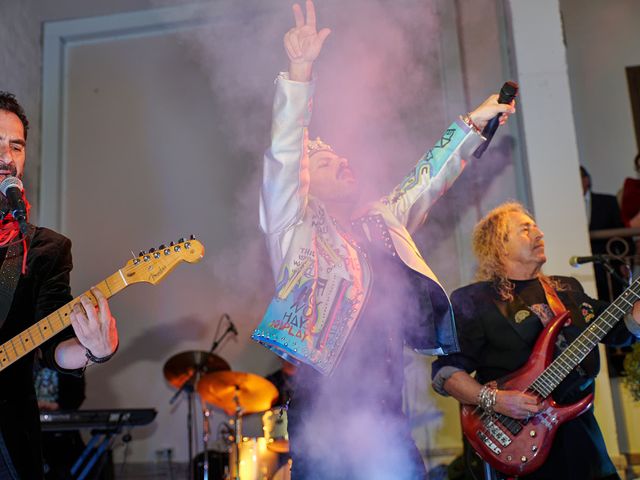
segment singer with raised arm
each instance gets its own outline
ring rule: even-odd
[[[546,260],[543,233],[521,204],[510,201],[489,212],[474,228],[472,246],[478,262],[477,282],[454,291],[451,297],[461,352],[436,359],[432,367],[433,385],[437,392],[454,397],[464,405],[462,418],[467,468],[474,464],[474,450],[501,472],[526,480],[541,479],[586,480],[619,478],[609,457],[590,402],[599,368],[598,342],[619,346],[631,344],[640,334],[640,286],[636,283],[628,289],[625,296],[611,305],[588,296],[578,281],[571,277],[544,275],[541,270]],[[476,419],[492,419],[491,431],[484,431],[486,424],[471,428]],[[553,365],[546,366],[546,354],[558,359]],[[553,401],[572,410],[554,410]],[[492,458],[491,447],[502,451]],[[482,478],[482,472],[475,472],[476,478]]]
[[[378,478],[411,479],[426,478],[425,466],[411,436],[411,428],[402,410],[403,348],[405,344],[424,354],[444,354],[458,350],[449,298],[419,252],[410,234],[423,224],[432,205],[452,185],[483,138],[479,133],[489,120],[501,114],[501,125],[514,110],[514,104],[498,104],[498,95],[492,95],[476,109],[454,121],[439,140],[389,195],[355,209],[359,202],[357,178],[348,161],[323,140],[307,137],[315,82],[311,71],[331,30],[317,27],[313,1],[306,1],[306,17],[300,5],[293,5],[295,25],[284,35],[284,46],[289,59],[288,71],[277,75],[271,143],[265,154],[259,218],[266,236],[277,292],[252,337],[298,367],[289,406],[288,422],[294,479],[367,479]]]
[[[0,237],[0,404],[0,479],[43,479],[43,472],[38,409],[33,381],[33,368],[34,352],[26,355],[19,361],[4,368],[1,364],[5,349],[20,348],[19,344],[4,344],[44,317],[71,301],[70,274],[72,268],[71,242],[59,233],[28,223],[29,204],[24,195],[21,179],[24,173],[28,120],[22,107],[11,93],[0,92],[0,208],[1,216]],[[96,307],[87,296],[81,296],[81,302],[75,305],[70,316],[72,327],[42,345],[42,360],[45,366],[56,369],[63,374],[81,375],[89,364],[106,362],[112,357],[118,346],[117,329],[106,299],[99,290],[94,288],[91,292],[97,300]]]

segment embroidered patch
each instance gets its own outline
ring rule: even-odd
[[[581,313],[585,321],[585,323],[588,323],[595,318],[595,314],[593,306],[589,303],[583,302],[581,305]]]
[[[520,310],[515,314],[514,319],[517,324],[519,324],[525,320],[527,318],[528,318],[531,313],[529,310]]]
[[[535,304],[529,306],[530,310],[536,315],[538,316],[544,326],[546,326],[550,320],[554,317],[553,313],[550,307],[546,304]]]

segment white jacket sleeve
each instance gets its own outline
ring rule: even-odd
[[[276,90],[273,109],[273,116],[271,136],[271,144],[264,154],[263,179],[260,200],[260,224],[265,233],[272,234],[281,232],[295,225],[302,217],[306,208],[309,185],[308,159],[304,151],[304,136],[311,119],[312,101],[314,82],[305,83],[290,81],[286,73],[281,73],[276,80]]]

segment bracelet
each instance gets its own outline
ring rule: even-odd
[[[103,357],[97,357],[87,348],[85,348],[85,355],[88,360],[94,363],[98,363],[98,364],[107,362],[109,360],[114,356],[118,349],[119,345],[119,339],[118,342],[114,351],[110,354]]]
[[[461,114],[460,119],[476,133],[481,135],[482,133],[480,129],[478,127],[473,121],[468,113],[463,115],[462,116]]]
[[[487,414],[492,415],[494,411],[494,407],[496,403],[497,395],[497,388],[490,387],[485,385],[481,389],[478,394],[478,399],[477,397],[478,404]]]

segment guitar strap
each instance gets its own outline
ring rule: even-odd
[[[555,290],[548,279],[543,276],[540,280],[545,293],[546,298],[549,306],[556,317],[561,314],[568,310],[558,296]]]
[[[9,246],[4,260],[0,269],[0,328],[3,326],[12,303],[16,287],[21,274],[23,258],[23,242],[19,241]],[[32,224],[28,224],[26,239],[27,249],[30,244],[36,228]]]

